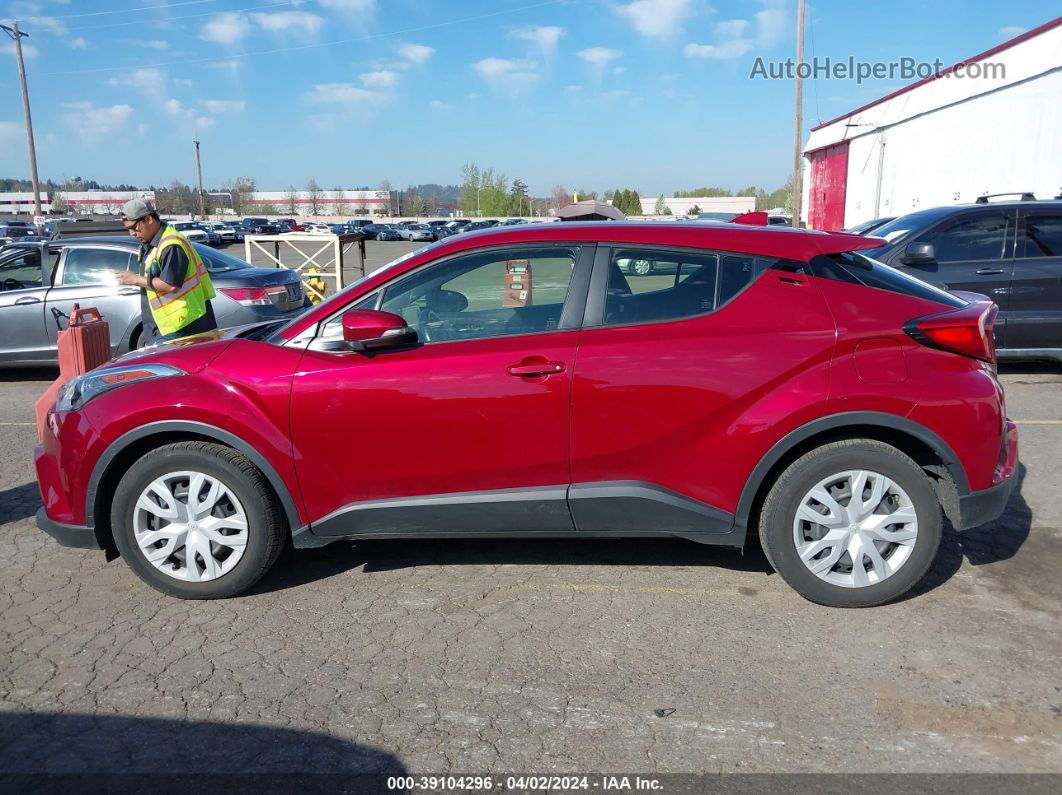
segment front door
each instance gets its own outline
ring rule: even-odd
[[[42,266],[42,250],[38,246],[31,249],[20,248],[0,259],[0,361],[7,363],[44,363],[57,360],[54,344],[49,342],[45,326],[45,302],[51,274],[50,262]]]
[[[529,532],[569,531],[573,528],[565,500],[568,481],[568,416],[571,381],[585,291],[569,290],[576,268],[589,269],[592,246],[550,244],[500,248],[457,255],[406,274],[357,303],[357,308],[376,308],[402,315],[419,334],[420,344],[372,355],[307,350],[294,377],[291,424],[298,476],[316,535]],[[341,337],[341,312],[322,326],[321,339]]]
[[[808,221],[810,228],[827,231],[839,231],[844,228],[849,145],[847,141],[809,153],[810,175]]]
[[[1022,233],[1019,238],[1011,287],[1010,318],[1007,327],[1005,347],[1021,349],[1062,349],[1062,210],[1023,210]]]

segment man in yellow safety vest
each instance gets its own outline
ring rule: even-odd
[[[203,259],[186,238],[171,226],[162,222],[154,209],[144,199],[132,199],[124,205],[122,215],[125,229],[140,241],[139,272],[117,271],[119,284],[142,287],[141,309],[144,332],[142,338],[159,343],[216,329],[217,324],[210,300],[216,295]]]

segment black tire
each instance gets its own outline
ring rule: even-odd
[[[189,441],[166,445],[148,453],[135,462],[120,480],[113,497],[111,512],[111,525],[115,543],[128,566],[143,580],[157,590],[180,599],[216,599],[236,596],[248,590],[272,567],[280,553],[289,532],[286,518],[265,477],[249,460],[230,448],[212,443]],[[135,541],[133,519],[135,505],[145,488],[157,478],[172,472],[185,470],[204,473],[222,482],[241,503],[247,518],[247,542],[242,556],[231,570],[215,579],[204,582],[188,582],[171,577],[155,568],[146,558]]]
[[[924,577],[938,551],[942,530],[942,511],[929,478],[910,457],[890,445],[871,439],[851,439],[831,443],[812,450],[789,465],[772,486],[763,505],[759,522],[759,536],[768,561],[790,586],[806,599],[819,604],[835,607],[868,607],[882,604],[900,597]],[[847,587],[827,582],[812,572],[799,557],[794,531],[796,513],[803,499],[814,486],[832,475],[859,469],[885,475],[904,491],[910,499],[917,523],[917,535],[909,555],[892,574],[877,582],[859,587]]]

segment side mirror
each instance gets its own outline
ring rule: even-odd
[[[417,332],[408,326],[404,318],[392,313],[373,310],[349,310],[342,315],[343,338],[349,350],[357,352],[374,351],[410,344],[417,341]]]
[[[909,265],[920,265],[935,263],[935,252],[932,244],[923,242],[915,242],[908,245],[905,249],[901,262]]]

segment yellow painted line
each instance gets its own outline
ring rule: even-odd
[[[0,422],[0,426],[29,426],[31,427],[37,424],[34,422]]]

